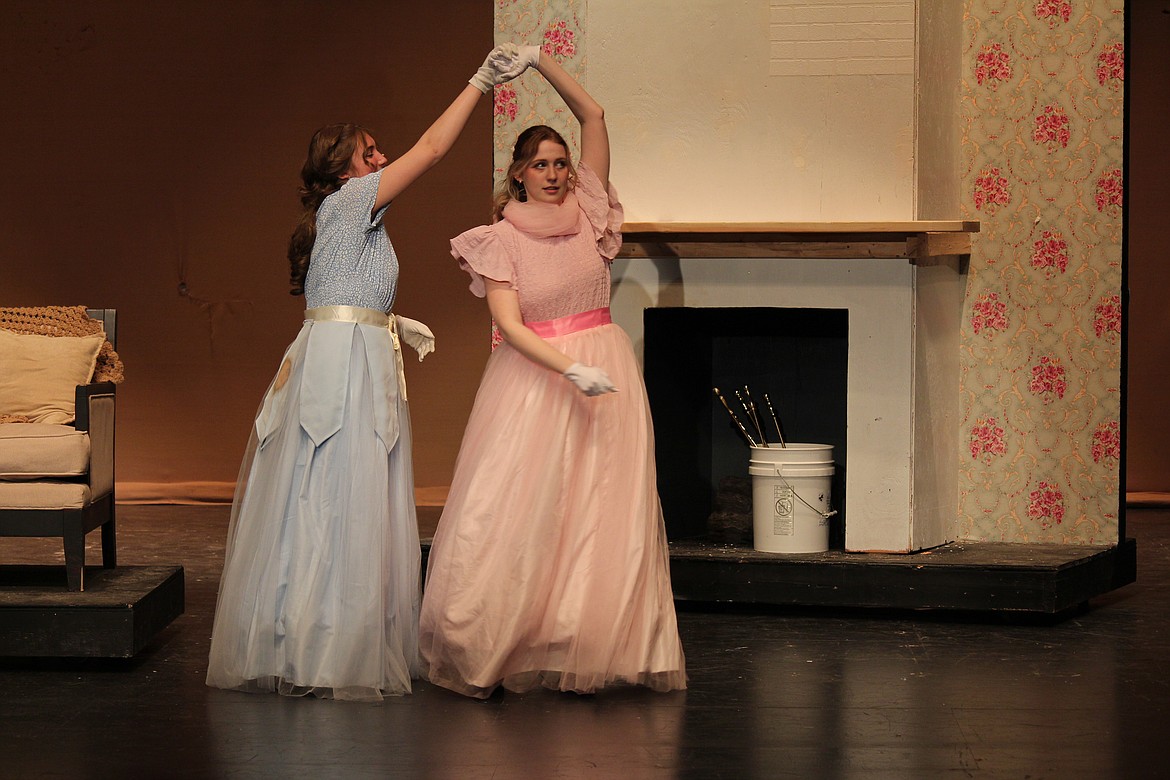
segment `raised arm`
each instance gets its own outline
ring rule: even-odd
[[[517,67],[515,48],[496,47],[460,94],[409,150],[386,167],[382,172],[373,211],[379,210],[400,194],[419,177],[442,159],[450,150],[461,133],[481,96],[491,91],[493,85],[506,82],[524,70]]]
[[[581,161],[587,164],[597,174],[604,186],[608,186],[608,179],[610,160],[610,150],[604,110],[573,77],[568,74],[555,59],[542,51],[535,66],[562,98],[581,126]]]

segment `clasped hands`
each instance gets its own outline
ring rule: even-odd
[[[481,67],[468,82],[484,93],[488,93],[494,86],[514,79],[530,67],[535,67],[539,62],[540,46],[521,46],[508,42],[495,47],[489,54]]]

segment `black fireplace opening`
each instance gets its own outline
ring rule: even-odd
[[[712,538],[709,523],[721,497],[748,484],[749,448],[712,390],[717,386],[744,424],[748,422],[734,391],[749,387],[770,443],[778,439],[763,402],[765,392],[772,401],[786,442],[832,444],[836,474],[832,484],[834,516],[830,542],[833,547],[844,546],[844,475],[847,459],[848,310],[842,309],[749,307],[738,308],[665,307],[644,309],[644,373],[655,431],[658,486],[669,540]]]

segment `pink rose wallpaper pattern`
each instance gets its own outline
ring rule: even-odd
[[[544,54],[555,57],[569,73],[579,78],[584,75],[585,65],[580,50],[585,5],[584,0],[497,0],[495,16],[495,37],[497,42],[512,41],[525,45],[540,45]],[[563,108],[555,92],[548,88],[542,78],[529,74],[495,88],[494,176],[498,183],[510,162],[512,148],[519,132],[532,124],[548,124],[560,132],[573,148],[570,153],[577,159],[577,125]]]
[[[963,78],[961,90],[963,218],[981,221],[971,258],[962,344],[962,421],[968,451],[960,457],[958,539],[1103,545],[1116,542],[1121,494],[1119,472],[1122,166],[1124,50],[1123,0],[966,0]]]

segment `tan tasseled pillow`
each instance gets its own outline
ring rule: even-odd
[[[23,335],[0,329],[0,415],[24,416],[31,422],[61,424],[74,420],[76,385],[88,383],[93,373],[98,353],[105,341],[104,333],[78,337]]]

